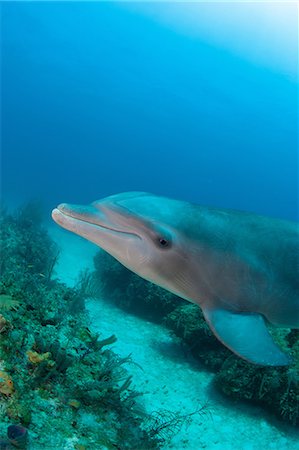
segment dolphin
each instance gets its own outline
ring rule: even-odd
[[[293,359],[277,346],[267,328],[266,321],[278,327],[299,328],[299,224],[240,211],[212,208],[142,192],[129,192],[110,196],[85,206],[62,203],[52,213],[53,220],[62,227],[83,237],[101,247],[125,266],[140,276],[201,307],[205,318],[214,334],[223,344],[240,357],[252,363],[267,366],[283,366],[291,363]]]

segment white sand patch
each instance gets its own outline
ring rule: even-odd
[[[134,376],[134,387],[145,395],[139,398],[144,404],[148,412],[165,409],[182,414],[188,414],[207,401],[210,405],[211,414],[204,417],[194,417],[190,427],[181,431],[165,449],[188,450],[207,449],[218,450],[256,450],[268,448],[274,450],[299,450],[299,430],[277,422],[271,417],[267,417],[262,409],[238,402],[232,403],[218,394],[212,386],[213,375],[198,363],[192,360],[168,330],[160,326],[130,315],[102,300],[90,300],[87,305],[91,315],[94,330],[99,331],[104,339],[114,333],[119,340],[112,347],[120,356],[132,355],[132,359],[141,366],[143,370],[133,364],[126,367]],[[62,250],[60,261],[56,269],[57,276],[69,285],[73,285],[81,269],[94,266],[92,259],[97,250],[96,247],[81,239],[62,230],[52,228],[50,233],[60,246]]]
[[[93,256],[97,253],[98,249],[96,246],[86,240],[55,225],[48,228],[49,235],[58,245],[60,249],[59,257],[54,272],[60,280],[70,286],[74,286],[81,271],[87,268],[92,269],[93,267]]]

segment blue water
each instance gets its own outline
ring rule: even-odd
[[[36,199],[42,202],[51,232],[63,251],[55,274],[62,282],[73,283],[80,268],[93,260],[85,245],[62,233],[51,219],[51,211],[61,202],[83,204],[123,191],[144,191],[216,207],[233,208],[291,220],[299,220],[298,101],[297,44],[288,36],[297,36],[297,5],[278,6],[270,2],[266,13],[268,26],[259,20],[265,12],[253,2],[242,12],[242,3],[199,3],[195,16],[192,3],[166,2],[0,2],[1,24],[1,196],[5,204],[12,207]],[[95,323],[104,338],[117,333],[119,354],[133,352],[134,361],[146,368],[136,376],[151,408],[153,392],[164,407],[177,411],[195,407],[205,392],[213,399],[210,375],[194,366],[180,366],[176,358],[169,357],[173,337],[145,322],[116,309],[102,299],[93,310],[97,313]],[[296,435],[266,421],[262,408],[244,415],[238,401],[229,407],[217,396],[212,427],[194,428],[190,435],[180,437],[186,449],[209,445],[213,448],[239,448],[244,439],[244,449],[266,448],[297,449]],[[287,14],[283,29],[276,24],[284,8]],[[33,440],[40,439],[34,422],[30,430]],[[3,282],[0,294],[11,294]]]
[[[298,216],[297,82],[278,69],[255,62],[244,56],[198,35],[193,36],[155,18],[159,5],[149,4],[152,14],[118,3],[48,3],[2,3],[2,195],[7,201],[22,202],[32,198],[41,198],[49,212],[59,202],[86,203],[110,194],[130,190],[142,190],[200,203],[245,210],[295,220]]]

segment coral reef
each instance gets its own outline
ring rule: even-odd
[[[14,215],[3,211],[0,220],[1,258],[0,299],[0,448],[60,449],[64,448],[82,450],[90,448],[124,449],[158,449],[161,441],[147,432],[144,421],[147,416],[138,402],[140,393],[134,390],[132,379],[126,368],[131,358],[120,358],[108,347],[116,341],[116,336],[102,337],[90,331],[90,322],[84,303],[90,283],[88,274],[83,274],[80,283],[74,288],[69,288],[53,277],[54,269],[58,256],[58,249],[41,224],[39,210],[36,204],[29,204]]]
[[[280,347],[293,356],[294,362],[290,367],[266,368],[253,365],[242,360],[233,354],[219,342],[210,330],[199,307],[189,303],[142,279],[129,271],[108,255],[101,250],[96,256],[94,260],[95,265],[94,280],[99,279],[103,287],[104,296],[122,308],[151,320],[162,323],[173,331],[189,349],[193,356],[215,373],[215,386],[223,393],[228,396],[260,405],[283,420],[288,422],[295,426],[299,425],[299,330],[277,329],[269,329]]]
[[[219,389],[224,393],[236,399],[245,399],[264,406],[270,411],[275,413],[279,417],[295,426],[299,424],[299,372],[298,364],[287,368],[286,367],[268,368],[254,366],[234,357],[227,359],[220,370],[216,375],[215,382]]]

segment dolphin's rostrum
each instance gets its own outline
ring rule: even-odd
[[[205,207],[140,192],[130,192],[111,196],[87,206],[62,204],[52,211],[53,220],[64,228],[77,234],[100,246],[128,268],[142,277],[200,306],[211,329],[221,342],[242,358],[256,364],[272,366],[289,364],[292,360],[274,342],[266,326],[265,321],[281,327],[299,328],[299,224],[243,212]]]

